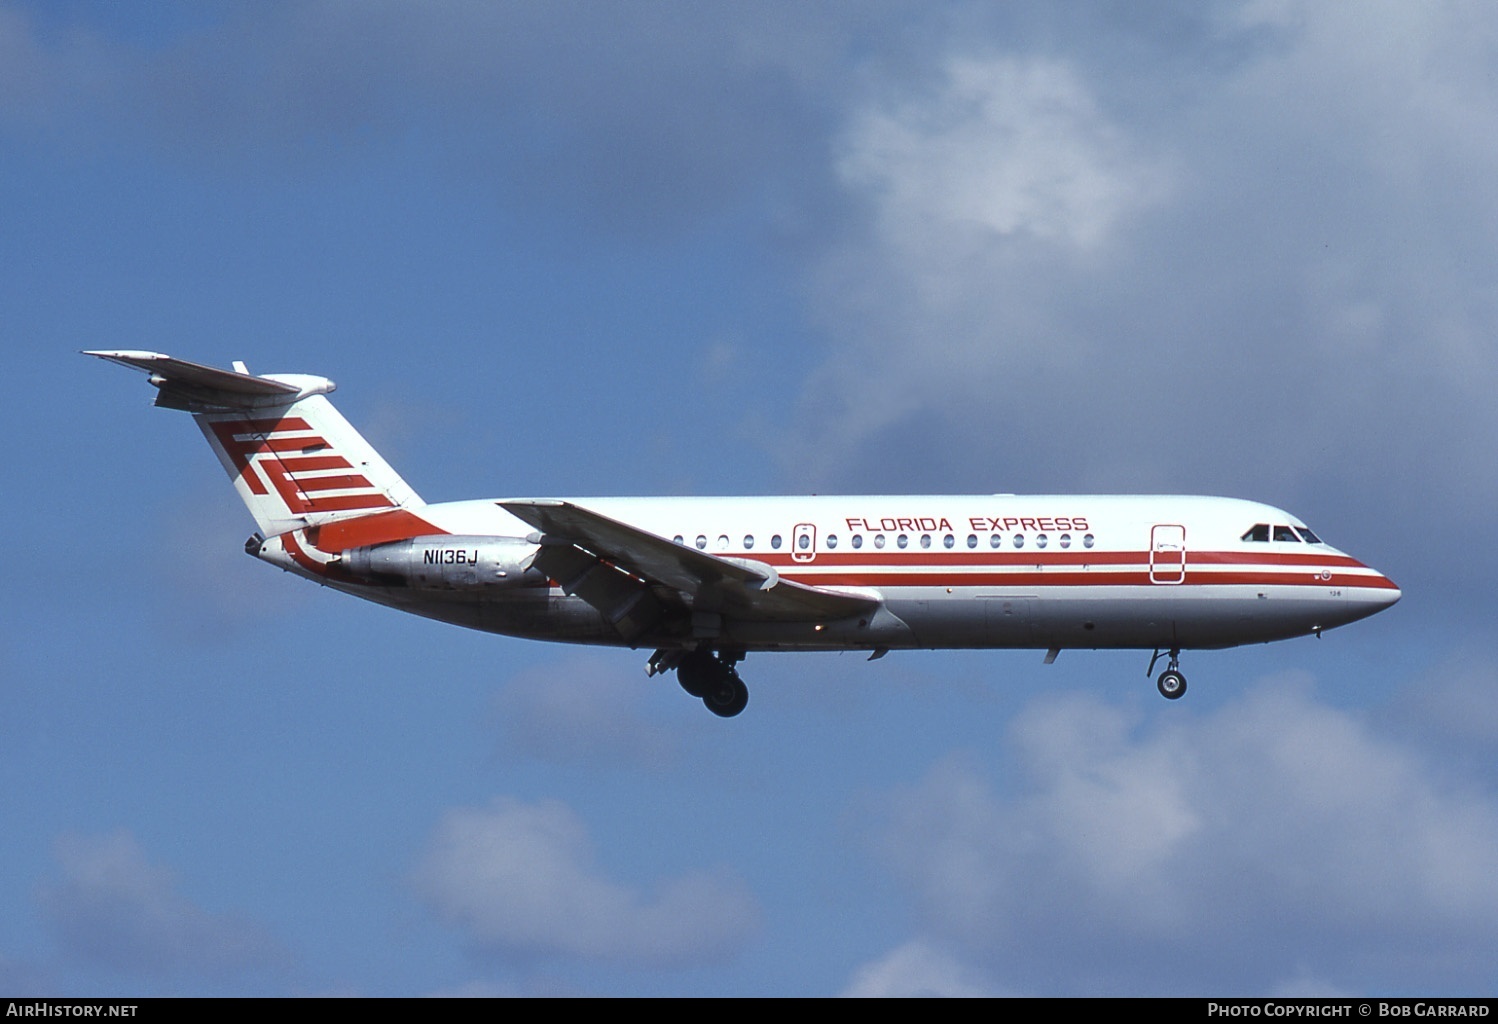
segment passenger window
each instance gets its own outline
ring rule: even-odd
[[[771,547],[777,550],[781,547],[782,541],[781,535],[776,534],[771,537]]]
[[[745,550],[752,550],[754,545],[754,537],[751,535],[745,535],[743,543]]]
[[[1266,524],[1256,524],[1242,535],[1241,540],[1252,542],[1268,542],[1269,538],[1269,526]]]
[[[874,546],[879,549],[884,548],[886,542],[884,534],[880,533],[875,535],[874,542]]]
[[[978,537],[974,534],[969,534],[967,538],[967,547],[970,549],[975,549],[978,544]]]
[[[730,542],[727,535],[720,535],[717,540],[717,546],[719,550],[726,550],[729,548]]]
[[[946,549],[953,549],[955,542],[954,535],[948,534],[943,537],[943,544]]]
[[[684,539],[682,535],[675,535],[673,538],[673,542],[677,544],[684,544]]]
[[[838,544],[838,537],[834,534],[829,534],[826,539],[827,547],[830,549],[835,549]]]
[[[1024,538],[1022,534],[1017,534],[1013,536],[1013,546],[1018,549],[1024,547]]]
[[[695,546],[700,550],[704,550],[707,545],[707,538],[703,535],[698,535],[695,540]]]
[[[997,549],[1001,546],[1002,540],[1000,533],[992,533],[990,536],[990,548]]]
[[[1059,539],[1060,546],[1064,549],[1069,548],[1071,543],[1071,534],[1062,534]]]
[[[810,544],[810,536],[802,532],[797,538],[796,543],[798,548],[804,551],[808,549]]]
[[[920,546],[924,549],[930,549],[932,540],[931,535],[927,534],[922,534],[920,540]]]
[[[906,548],[908,544],[908,536],[902,533],[897,536],[897,546],[902,549]]]
[[[1045,548],[1048,543],[1048,538],[1046,534],[1042,533],[1037,535],[1036,539],[1036,543],[1039,548]]]
[[[852,539],[852,545],[854,549],[861,549],[863,542],[863,536],[860,534],[855,534]]]
[[[1094,535],[1087,533],[1083,539],[1084,547],[1091,549],[1093,547],[1095,542]]]

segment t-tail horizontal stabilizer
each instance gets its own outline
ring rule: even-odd
[[[327,378],[302,374],[254,376],[244,372],[244,364],[236,363],[236,370],[225,370],[174,358],[163,354],[143,351],[86,351],[82,353],[148,372],[150,382],[160,390],[155,404],[159,407],[195,412],[258,409],[291,404],[302,398],[332,392],[337,386]]]
[[[145,351],[90,351],[83,353],[146,372],[157,390],[156,406],[191,412],[267,539],[288,531],[393,509],[422,507],[423,501],[326,399],[336,386],[326,377],[300,374],[249,375],[241,362],[230,371]]]

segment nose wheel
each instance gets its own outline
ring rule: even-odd
[[[1187,689],[1187,682],[1183,674],[1175,669],[1170,669],[1161,673],[1157,680],[1157,687],[1162,696],[1168,699],[1175,700],[1184,695]]]
[[[1187,679],[1179,669],[1179,649],[1172,649],[1169,653],[1168,668],[1158,676],[1157,687],[1162,696],[1170,700],[1177,700],[1187,692]],[[1156,650],[1146,674],[1152,674],[1155,665],[1161,654],[1160,650]]]

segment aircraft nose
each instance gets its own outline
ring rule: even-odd
[[[1402,591],[1393,580],[1380,572],[1370,569],[1370,584],[1357,588],[1356,592],[1361,602],[1370,609],[1370,614],[1392,606],[1402,598]]]
[[[1380,574],[1380,580],[1386,585],[1386,589],[1381,589],[1376,598],[1381,608],[1387,608],[1398,602],[1402,596],[1402,591],[1391,579]]]
[[[1397,603],[1402,598],[1402,591],[1393,580],[1382,573],[1362,563],[1357,563],[1357,568],[1347,581],[1348,585],[1340,590],[1346,622],[1356,621],[1378,613]]]

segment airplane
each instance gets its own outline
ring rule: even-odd
[[[303,374],[251,375],[241,361],[225,370],[146,351],[90,351],[82,353],[147,372],[159,407],[191,412],[257,523],[246,553],[328,587],[404,611],[478,630],[533,639],[654,649],[645,668],[650,677],[674,670],[680,686],[720,717],[738,715],[749,698],[736,666],[752,651],[861,651],[876,659],[895,649],[1044,649],[1047,665],[1064,649],[1154,649],[1145,677],[1168,655],[1156,688],[1172,701],[1187,692],[1179,653],[1315,635],[1371,615],[1398,602],[1402,592],[1391,579],[1324,542],[1299,519],[1270,505],[1222,497],[1105,495],[513,498],[425,503],[330,403],[331,379]]]

